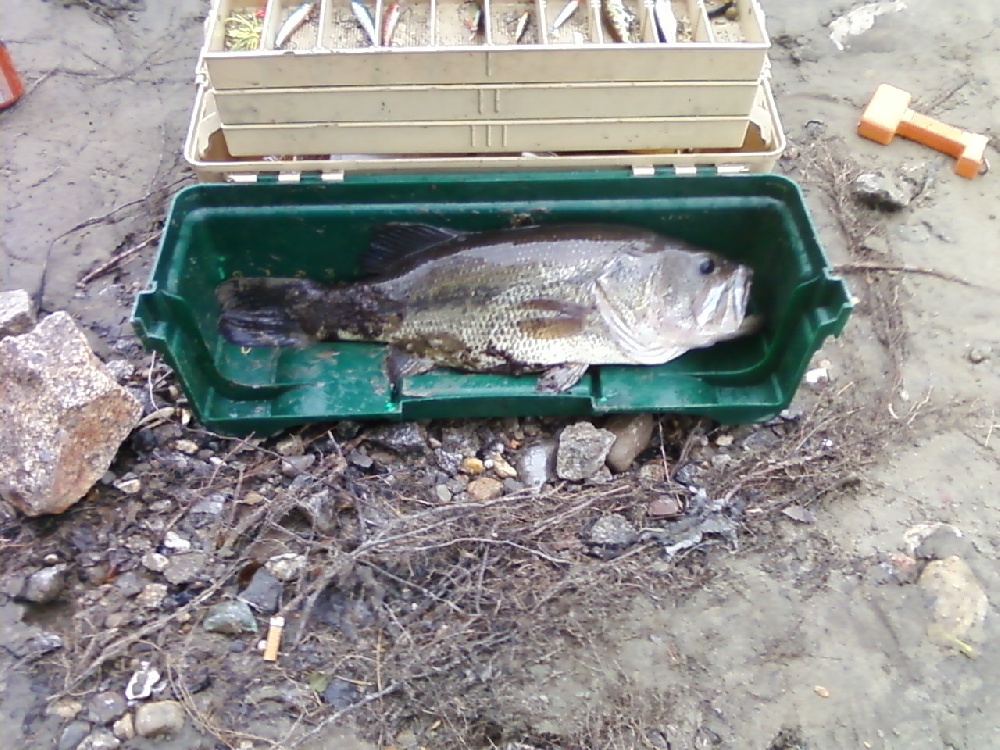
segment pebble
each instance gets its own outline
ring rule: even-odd
[[[46,714],[56,716],[65,719],[73,719],[83,710],[83,706],[79,701],[69,698],[56,701],[48,706],[46,710]]]
[[[186,439],[181,439],[174,442],[174,448],[179,451],[188,455],[192,455],[198,452],[199,448],[198,444],[193,441]]]
[[[852,190],[853,194],[858,200],[872,207],[886,211],[898,211],[906,207],[916,195],[917,187],[914,183],[894,177],[883,171],[861,173],[855,180]]]
[[[482,474],[485,470],[485,466],[483,461],[476,457],[467,457],[461,463],[461,471],[471,475],[477,475]]]
[[[287,457],[303,455],[306,446],[299,435],[289,435],[282,439],[276,444],[275,449],[280,455]]]
[[[990,359],[992,355],[992,347],[987,345],[985,346],[973,346],[969,351],[967,357],[971,364],[980,364]]]
[[[503,481],[503,489],[506,494],[512,494],[525,489],[525,485],[516,479],[508,478]]]
[[[107,615],[104,622],[105,627],[110,630],[113,630],[121,627],[128,623],[128,615],[123,612],[115,612]]]
[[[595,475],[602,468],[616,437],[612,432],[597,428],[589,422],[582,421],[564,428],[560,436],[556,459],[556,473],[560,478],[575,481],[586,479]]]
[[[131,714],[127,713],[118,720],[113,723],[112,728],[113,734],[119,739],[125,741],[132,739],[135,735],[135,731],[133,718]]]
[[[316,456],[310,453],[305,455],[291,456],[284,458],[281,463],[281,473],[286,476],[292,478],[297,477],[304,474],[308,469],[312,467],[316,460]]]
[[[88,718],[93,722],[100,725],[105,725],[121,717],[127,711],[127,705],[124,697],[113,691],[105,691],[95,695],[91,700],[89,706]]]
[[[342,709],[355,703],[361,697],[358,688],[351,683],[339,678],[333,678],[329,683],[323,693],[323,700],[332,707],[336,709]]]
[[[659,498],[651,502],[647,509],[648,516],[652,519],[660,519],[676,517],[682,513],[683,509],[681,504],[675,497],[668,497],[664,498]]]
[[[623,472],[630,468],[638,455],[647,448],[652,437],[655,421],[650,413],[636,415],[618,415],[611,418],[605,423],[604,428],[614,434],[615,438],[606,460],[608,465],[616,472]]]
[[[362,469],[368,469],[372,467],[375,461],[367,454],[359,450],[353,450],[348,454],[347,459],[350,464],[357,466]]]
[[[62,591],[65,585],[67,564],[59,564],[44,568],[33,573],[27,579],[19,597],[24,600],[39,604],[44,604],[53,601]]]
[[[106,729],[98,729],[84,740],[78,747],[78,750],[117,750],[121,745],[120,740],[113,735],[113,733]]]
[[[155,583],[151,583],[146,585],[136,598],[136,604],[141,607],[147,609],[158,609],[166,596],[168,588],[166,584]]]
[[[190,541],[170,529],[164,536],[163,542],[163,546],[178,552],[186,552],[190,550],[192,545]]]
[[[150,571],[159,573],[165,570],[169,562],[169,558],[162,554],[153,551],[149,551],[142,557],[142,565]]]
[[[426,431],[420,426],[410,422],[379,427],[369,432],[365,437],[368,441],[402,454],[414,454],[421,453],[428,447]]]
[[[308,497],[301,498],[296,502],[296,506],[308,519],[313,527],[321,533],[328,533],[333,530],[337,522],[337,511],[336,504],[328,490],[323,490]]]
[[[441,470],[450,475],[454,475],[460,471],[463,459],[463,454],[459,452],[452,452],[441,449],[435,450],[435,457],[437,464]]]
[[[496,499],[502,496],[504,488],[501,482],[491,477],[478,477],[468,484],[466,491],[470,499],[474,502],[485,502]]]
[[[225,496],[219,493],[215,493],[199,501],[190,509],[189,514],[194,515],[202,514],[203,515],[218,516],[223,510],[226,500]]]
[[[444,450],[451,452],[456,452],[464,456],[473,456],[479,451],[480,441],[474,428],[467,425],[456,427],[443,427],[441,440]]]
[[[200,552],[190,552],[176,555],[170,558],[168,564],[163,572],[168,582],[175,585],[182,585],[196,580],[208,561],[207,554]]]
[[[435,487],[435,493],[439,502],[448,503],[452,501],[452,492],[444,484],[440,484]]]
[[[113,486],[124,494],[137,494],[142,488],[142,482],[137,478],[131,478],[129,479],[124,479],[114,482]]]
[[[518,477],[518,472],[502,455],[496,454],[492,456],[493,466],[493,470],[496,475],[502,479],[514,479]]]
[[[207,613],[203,621],[203,627],[206,631],[233,634],[248,632],[254,633],[258,632],[258,626],[253,613],[244,601],[235,600],[221,603],[214,606]]]
[[[619,514],[608,514],[599,518],[587,533],[586,538],[587,544],[598,549],[594,551],[614,554],[635,543],[639,537],[638,533],[632,524],[623,516]]]
[[[656,484],[665,481],[667,474],[664,468],[662,461],[654,461],[642,465],[639,470],[639,478],[641,482],[649,484]]]
[[[173,734],[182,728],[185,718],[184,710],[180,703],[170,700],[140,704],[136,710],[134,723],[136,732],[143,737],[149,737]]]
[[[240,599],[260,611],[270,614],[277,611],[283,590],[283,585],[265,566],[258,569],[254,574],[250,582],[240,595]]]
[[[988,598],[969,567],[962,559],[955,555],[942,560],[935,560],[928,563],[918,581],[919,585],[935,597],[933,612],[934,625],[947,635],[961,639],[972,633],[985,619],[989,606]]]
[[[74,721],[67,725],[61,734],[57,746],[57,750],[75,750],[89,734],[91,730],[91,726],[88,722],[82,721]]]
[[[265,564],[265,568],[279,581],[287,582],[297,579],[301,574],[305,568],[306,562],[306,556],[294,553],[284,553],[271,557]]]
[[[550,439],[523,449],[516,459],[518,474],[526,486],[534,490],[540,489],[554,474],[557,443]]]

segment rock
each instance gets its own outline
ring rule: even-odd
[[[136,598],[136,604],[141,607],[147,609],[158,609],[166,596],[168,588],[166,584],[151,583],[146,585]]]
[[[34,327],[36,320],[34,306],[28,293],[24,290],[13,290],[5,292],[0,292],[0,339],[10,336],[15,336],[27,333]]]
[[[321,533],[328,533],[335,528],[337,521],[336,501],[327,489],[296,501],[296,506],[306,517],[315,530]]]
[[[524,448],[515,461],[519,477],[526,486],[537,491],[554,475],[557,449],[557,442],[549,440]]]
[[[123,596],[128,597],[136,596],[143,590],[146,584],[146,580],[142,578],[134,571],[130,571],[120,575],[116,578],[114,583],[116,588],[120,591]]]
[[[476,455],[480,446],[480,441],[474,427],[470,425],[459,426],[442,428],[441,437],[442,446],[445,451],[457,453],[464,457]]]
[[[959,557],[967,551],[968,544],[958,529],[949,525],[942,524],[935,527],[933,531],[924,538],[914,550],[914,556],[919,559],[930,560],[942,560],[954,556]]]
[[[990,359],[992,355],[992,347],[985,345],[973,346],[968,352],[967,357],[970,363],[975,364],[980,364]]]
[[[597,428],[589,422],[582,421],[564,428],[560,436],[556,459],[556,473],[560,478],[575,481],[586,479],[595,475],[601,469],[616,438],[613,432]]]
[[[226,499],[225,496],[219,493],[215,493],[198,501],[189,511],[189,515],[204,515],[216,517],[221,514],[225,506]]]
[[[359,700],[361,696],[357,687],[351,683],[339,678],[333,678],[329,683],[323,693],[323,700],[332,707],[336,709],[341,709],[351,705]]]
[[[107,470],[119,448],[142,414],[140,402],[110,376],[68,314],[59,311],[45,318],[32,332],[0,340],[0,496],[30,516],[61,513],[81,499]]]
[[[142,559],[142,565],[152,572],[163,572],[169,563],[169,557],[156,552],[150,551],[145,553]]]
[[[662,461],[655,461],[641,465],[638,476],[640,481],[647,484],[657,484],[666,481],[667,473],[664,468]]]
[[[498,454],[494,454],[492,458],[493,462],[493,470],[497,476],[503,479],[514,479],[518,477],[518,471],[502,456]]]
[[[109,630],[115,630],[129,623],[129,615],[123,612],[115,612],[107,615],[104,622],[105,628]]]
[[[892,176],[883,171],[861,173],[855,180],[852,190],[854,197],[869,206],[886,211],[898,211],[907,206],[919,191],[919,187],[909,180]]]
[[[57,746],[57,750],[75,750],[89,734],[91,730],[91,726],[88,722],[82,721],[74,721],[67,725],[60,736]]]
[[[195,455],[200,449],[197,443],[188,439],[180,439],[175,441],[173,445],[176,450],[188,455]]]
[[[113,486],[124,494],[136,494],[142,489],[142,482],[137,478],[132,478],[130,479],[125,479],[114,482]]]
[[[94,724],[105,725],[121,717],[127,711],[127,705],[124,697],[113,691],[105,691],[94,695],[89,704],[88,717]]]
[[[179,552],[188,552],[191,548],[191,542],[170,529],[164,536],[163,546],[169,549]]]
[[[303,455],[305,448],[305,444],[299,435],[292,434],[285,437],[276,444],[275,449],[280,455],[287,457]]]
[[[619,514],[607,514],[599,518],[585,535],[585,542],[590,553],[605,559],[611,559],[639,540],[638,532],[626,518]]]
[[[131,363],[124,359],[109,360],[105,365],[110,375],[120,384],[125,384],[131,379],[135,372],[135,368]]]
[[[607,463],[615,472],[624,472],[630,467],[636,458],[649,444],[656,423],[651,414],[639,414],[637,415],[620,415],[612,417],[605,423],[604,428],[615,435],[615,439],[607,456]]]
[[[114,736],[123,741],[131,740],[135,735],[135,731],[133,718],[131,714],[127,713],[118,720],[113,723],[112,730]]]
[[[73,719],[77,717],[83,709],[82,703],[72,698],[65,698],[54,702],[46,710],[46,714],[56,716],[65,719]]]
[[[372,467],[375,461],[368,455],[358,450],[353,450],[348,454],[347,459],[349,463],[363,469],[368,469]]]
[[[212,607],[206,615],[203,621],[203,627],[206,631],[233,634],[248,632],[254,633],[258,632],[258,626],[253,613],[245,602],[237,600],[220,603]]]
[[[240,595],[240,599],[260,611],[270,614],[277,611],[284,585],[264,566],[256,570],[250,582]]]
[[[206,554],[201,552],[190,552],[175,555],[170,557],[167,565],[163,572],[165,577],[169,583],[176,585],[186,584],[195,581],[206,564],[208,559]]]
[[[106,729],[98,729],[90,735],[78,746],[78,750],[117,750],[121,745],[120,740],[113,735],[113,733]]]
[[[286,476],[293,478],[304,474],[308,469],[312,467],[316,460],[315,454],[311,454],[298,455],[285,457],[281,462],[281,473]]]
[[[961,531],[953,525],[940,523],[934,523],[932,524],[919,524],[910,528],[904,533],[903,538],[904,544],[908,553],[913,556],[916,556],[916,551],[923,543],[927,539],[938,532],[942,530],[959,538],[963,536]]]
[[[466,489],[470,500],[474,502],[487,502],[501,497],[503,493],[503,484],[498,480],[491,477],[478,477],[471,481]]]
[[[435,487],[435,494],[439,502],[446,503],[451,502],[453,496],[451,491],[444,485],[440,484]]]
[[[648,517],[655,520],[657,519],[672,518],[678,516],[683,512],[683,508],[680,502],[674,497],[664,497],[652,501],[649,505],[647,511]]]
[[[150,737],[168,735],[175,733],[181,729],[185,720],[185,713],[181,704],[175,701],[168,700],[140,704],[136,710],[134,723],[136,732],[143,737]]]
[[[399,423],[375,428],[366,435],[366,439],[370,442],[381,446],[400,454],[420,454],[428,448],[427,435],[423,428],[414,423]]]
[[[439,468],[447,474],[453,476],[460,471],[463,459],[463,454],[459,452],[450,452],[442,449],[435,450],[435,459]]]
[[[19,597],[24,600],[39,604],[44,604],[53,601],[61,592],[65,585],[67,564],[59,564],[36,571],[28,577]]]
[[[305,568],[306,562],[306,556],[294,553],[283,553],[270,558],[265,564],[265,568],[279,581],[286,582],[297,579],[301,574]]]
[[[481,474],[485,471],[485,466],[483,461],[476,457],[467,457],[461,463],[461,471],[474,476]]]
[[[935,597],[932,627],[946,637],[962,639],[974,634],[985,619],[989,606],[988,598],[966,563],[956,555],[942,560],[935,560],[927,564],[917,583]]]

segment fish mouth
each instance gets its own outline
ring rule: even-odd
[[[730,334],[739,330],[746,314],[753,275],[753,271],[748,266],[738,265],[724,283],[709,289],[706,295],[700,300],[695,316],[698,327],[713,339],[720,334]]]

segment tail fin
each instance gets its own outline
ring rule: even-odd
[[[304,314],[310,305],[320,299],[325,290],[319,284],[305,279],[259,278],[235,278],[224,282],[216,288],[216,297],[220,306],[219,330],[225,339],[234,344],[251,347],[303,346],[315,339],[303,328]]]

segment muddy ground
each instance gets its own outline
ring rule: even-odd
[[[858,115],[878,81],[914,91],[920,110],[990,136],[996,162],[1000,57],[997,5],[980,0],[956,5],[913,0],[837,51],[825,26],[852,5],[771,0],[763,4],[771,37],[774,86],[790,146],[778,169],[801,181],[822,239],[860,301],[846,332],[817,355],[832,377],[800,392],[791,414],[767,427],[732,430],[666,418],[632,470],[606,484],[553,483],[538,497],[510,485],[494,505],[468,498],[468,475],[435,469],[435,451],[464,429],[480,459],[499,443],[511,458],[564,427],[556,421],[428,425],[413,447],[394,447],[359,428],[305,432],[303,445],[244,446],[177,423],[184,407],[162,366],[152,366],[126,325],[130,304],[148,273],[154,246],[82,286],[77,282],[112,256],[155,235],[166,196],[191,179],[180,156],[206,2],[122,3],[123,12],[96,13],[114,3],[3,0],[3,36],[27,84],[24,100],[1,116],[3,171],[0,289],[27,288],[46,312],[69,309],[102,357],[133,362],[130,386],[150,393],[146,407],[178,410],[127,444],[112,469],[116,480],[138,477],[143,489],[132,496],[108,483],[60,518],[28,521],[8,512],[2,522],[2,747],[74,747],[65,734],[72,721],[93,746],[102,718],[90,715],[97,691],[119,692],[142,660],[163,673],[156,699],[179,699],[187,710],[183,728],[171,737],[125,740],[133,748],[258,747],[493,747],[795,748],[987,748],[1000,736],[1000,627],[992,603],[980,629],[960,641],[931,636],[933,597],[911,579],[930,558],[957,555],[968,564],[990,602],[1000,601],[1000,362],[997,174],[966,181],[952,174],[949,159],[903,141],[880,147],[853,135]],[[723,503],[738,535],[713,535],[669,559],[654,538],[608,561],[587,553],[579,537],[599,514],[620,513],[638,526],[670,527],[647,519],[651,500],[678,496],[694,514],[692,487]],[[275,666],[260,661],[256,634],[204,633],[207,607],[234,598],[266,560],[285,551],[306,556],[306,568],[284,584],[282,605],[292,604],[286,652]],[[914,201],[894,214],[859,206],[849,191],[855,171],[908,165],[928,178]],[[163,588],[164,600],[144,608],[137,592],[165,578],[139,559],[160,551],[169,529],[206,552],[200,569]],[[71,564],[67,588],[52,605],[26,605],[11,598],[24,574],[59,559]],[[962,531],[908,569],[906,532],[940,521]],[[335,500],[331,518],[318,519],[299,503],[316,488],[322,482]],[[359,524],[383,541],[408,532],[421,544],[363,546]],[[304,475],[283,467],[287,454],[313,457]],[[41,633],[58,634],[63,646],[38,656]],[[453,482],[448,508],[431,495],[440,482]]]

